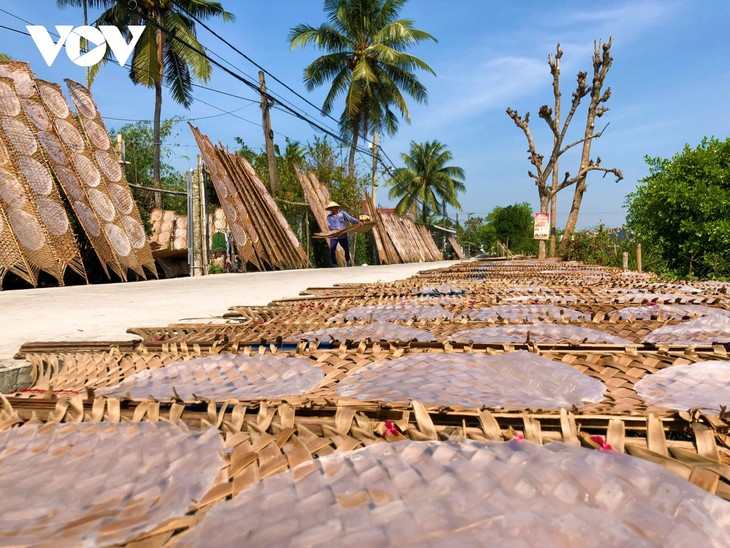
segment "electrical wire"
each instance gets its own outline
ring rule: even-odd
[[[329,118],[339,125],[339,121],[330,115],[323,112],[321,108],[317,106],[267,70],[248,56],[235,46],[228,41],[202,21],[191,13],[177,2],[172,2],[176,5],[190,17],[214,36],[256,67],[303,101],[314,108],[323,115]]]
[[[258,93],[263,95],[260,86],[226,68],[219,62],[211,59],[210,53],[229,65],[235,66],[209,48],[202,51],[185,42],[144,14],[124,0],[119,0],[130,10],[158,29],[198,54],[203,56],[222,70]],[[289,101],[277,100],[267,91],[266,97],[276,105],[276,110],[286,113],[305,122],[313,129],[331,137],[337,141],[348,146],[353,144],[332,130],[311,119],[304,113],[299,112],[295,107],[283,103]],[[315,105],[242,52],[197,18],[191,15],[188,11],[176,4],[181,9],[212,34],[281,85],[321,113],[321,109]],[[233,114],[245,107],[230,111],[226,111],[197,97],[199,102],[221,111],[221,113],[215,115],[185,119],[180,121],[192,121],[229,115],[258,127],[258,123]],[[195,87],[247,101],[252,104],[258,101],[203,85],[192,83]],[[386,166],[382,159],[377,162],[389,172],[389,167],[396,168],[383,148],[379,143],[378,148],[392,166]],[[31,22],[0,7],[0,11],[32,26]],[[355,150],[362,155],[372,157],[373,151],[359,146]],[[28,32],[1,25],[0,27],[23,35],[30,36]],[[110,120],[125,121],[148,121],[109,117]],[[278,132],[275,133],[289,139],[289,137]],[[331,115],[325,115],[331,119],[337,122]],[[131,68],[128,64],[124,68]]]
[[[118,3],[122,4],[130,11],[140,17],[167,36],[178,42],[192,51],[203,56],[210,62],[228,74],[252,89],[265,96],[268,101],[273,99],[268,92],[264,94],[259,85],[237,74],[209,56],[206,52],[197,48],[186,42],[142,12],[137,7],[133,7],[127,0],[118,0]],[[351,147],[352,143],[347,142],[344,138],[306,116],[290,106],[283,104],[282,107],[292,115],[308,123],[312,128],[324,133],[345,144]],[[368,154],[370,151],[362,151]]]

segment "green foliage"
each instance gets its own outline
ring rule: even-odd
[[[225,21],[232,21],[235,17],[224,10],[220,3],[207,0],[149,0],[141,3],[133,2],[117,2],[113,0],[98,0],[93,3],[105,10],[93,24],[98,25],[112,25],[122,29],[132,25],[145,25],[145,29],[133,51],[129,76],[134,83],[150,87],[162,85],[163,78],[174,101],[188,108],[193,101],[192,92],[193,77],[206,83],[211,75],[212,66],[196,36],[195,21],[190,15],[198,19],[220,17]],[[148,21],[155,21],[164,28],[165,32],[161,33]],[[79,0],[68,0],[60,4],[79,5]],[[100,64],[91,69],[94,75]],[[110,60],[109,51],[103,62]],[[162,64],[158,61],[161,49]]]
[[[344,97],[344,108],[340,116],[341,133],[353,140],[348,175],[354,176],[354,154],[358,135],[368,135],[374,131],[385,132],[391,135],[397,131],[399,115],[410,123],[410,116],[404,94],[423,104],[427,98],[426,89],[416,76],[415,70],[423,70],[433,74],[433,70],[425,62],[405,52],[422,41],[436,39],[429,34],[414,28],[411,20],[398,19],[399,13],[407,0],[325,0],[324,9],[328,21],[316,27],[306,24],[300,24],[292,28],[288,36],[292,49],[312,45],[327,53],[312,62],[304,71],[304,81],[310,91],[331,81],[331,86],[322,106],[324,114],[331,114],[337,99]]]
[[[117,133],[122,133],[125,145],[125,175],[129,183],[142,186],[152,187],[153,175],[153,150],[154,134],[151,120],[125,124],[118,131],[113,129],[109,132],[113,142],[116,142]],[[173,155],[172,150],[164,144],[174,139],[177,133],[174,126],[180,121],[179,117],[162,121],[161,126],[161,188],[169,190],[187,191],[187,182],[186,175],[177,171],[165,161]],[[154,192],[132,188],[133,194],[144,217],[154,208]],[[163,208],[173,210],[180,214],[187,214],[187,200],[185,196],[171,195],[163,195]]]
[[[454,158],[444,144],[435,140],[423,143],[410,142],[410,154],[403,153],[401,157],[406,167],[396,169],[392,176],[385,184],[390,187],[389,198],[399,200],[396,206],[396,212],[402,215],[409,213],[413,208],[420,206],[421,211],[419,217],[421,222],[428,222],[430,214],[437,212],[443,214],[443,205],[449,205],[461,211],[461,206],[458,200],[458,194],[466,189],[462,181],[465,175],[461,167],[446,165]]]
[[[508,247],[511,252],[516,254],[533,255],[537,253],[537,243],[533,238],[533,213],[529,203],[523,202],[504,207],[496,207],[485,217],[471,217],[460,227],[459,240],[463,247],[470,250],[471,254],[478,254],[481,248],[490,253],[501,253],[502,249],[498,245],[498,242]]]
[[[478,254],[480,250],[491,251],[497,239],[494,227],[484,217],[473,217],[468,219],[461,228],[458,238],[464,249],[469,251],[470,255]]]
[[[495,207],[492,212],[488,215],[487,220],[493,229],[495,241],[504,244],[512,253],[530,255],[536,254],[538,246],[537,241],[533,239],[533,210],[527,202],[524,202],[504,207]]]
[[[684,277],[713,278],[730,276],[730,138],[723,141],[707,137],[695,148],[686,147],[671,159],[645,158],[651,172],[626,199],[628,225],[635,232],[637,240],[648,250],[657,252],[674,274]]]
[[[594,228],[574,232],[566,246],[566,251],[562,256],[562,260],[570,260],[599,265],[621,267],[623,263],[623,252],[629,252],[629,269],[635,269],[635,243],[625,228],[617,229],[608,229],[601,224]]]

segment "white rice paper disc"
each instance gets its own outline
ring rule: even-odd
[[[316,388],[325,376],[322,370],[304,359],[297,357],[285,357],[266,354],[251,356],[220,354],[171,364],[155,370],[144,370],[136,373],[115,387],[104,388],[97,391],[100,395],[114,397],[130,394],[131,398],[144,398],[151,397],[161,400],[173,399],[176,393],[187,402],[202,397],[223,401],[233,398],[241,400],[253,400],[301,394]]]
[[[471,320],[498,320],[502,318],[510,320],[535,320],[547,318],[557,319],[584,320],[590,319],[589,315],[567,308],[553,305],[533,304],[527,305],[513,304],[472,309],[463,313],[461,317],[467,318]]]
[[[112,203],[107,196],[96,188],[92,188],[87,191],[90,204],[99,217],[106,222],[112,222],[115,218],[115,210]]]
[[[424,342],[436,340],[430,332],[421,329],[380,321],[375,321],[366,325],[335,327],[315,330],[299,334],[292,337],[293,340],[305,340],[310,341],[319,340],[327,342],[333,340],[344,341],[349,340],[356,341],[369,339],[373,341],[387,340],[392,341],[409,341],[414,340]]]
[[[0,122],[6,135],[8,141],[19,155],[33,155],[38,149],[37,142],[33,131],[21,120],[10,118],[3,118]]]
[[[72,151],[79,153],[86,149],[86,145],[81,134],[75,126],[69,122],[63,119],[58,118],[54,120],[54,125],[59,136]]]
[[[26,192],[20,181],[12,172],[0,167],[0,198],[8,207],[21,209],[27,203]]]
[[[650,403],[665,408],[683,411],[697,409],[709,414],[720,414],[721,406],[730,407],[730,361],[713,360],[689,365],[678,365],[669,367],[643,377],[634,387],[637,393]]]
[[[241,246],[245,244],[248,240],[248,236],[244,229],[237,223],[232,223],[230,226],[231,232],[234,242]]]
[[[109,136],[104,128],[95,121],[89,119],[84,122],[84,129],[94,147],[98,149],[105,150],[109,149],[111,145]]]
[[[120,423],[29,424],[0,432],[0,469],[14,472],[0,474],[0,487],[6,507],[2,517],[3,544],[17,546],[119,546],[172,518],[181,517],[215,485],[216,476],[224,464],[220,455],[224,448],[220,434],[214,427],[193,433],[176,424],[161,421]]]
[[[110,153],[109,151],[97,150],[94,153],[98,164],[108,179],[113,182],[119,182],[122,177],[122,172],[121,167],[115,155]]]
[[[396,304],[372,305],[354,307],[343,313],[329,319],[333,321],[342,320],[368,319],[388,321],[415,319],[420,320],[424,319],[429,320],[435,320],[440,318],[449,319],[453,319],[453,313],[446,310],[442,307],[437,305],[427,305],[407,303],[398,303]]]
[[[78,217],[89,234],[94,237],[100,236],[101,232],[96,214],[84,203],[80,201],[74,201],[74,209]]]
[[[86,91],[69,86],[69,91],[79,114],[87,119],[93,119],[97,116],[97,111],[92,98]]]
[[[131,251],[131,244],[125,232],[119,227],[111,223],[107,223],[104,228],[104,232],[112,247],[117,254],[122,257],[128,257]]]
[[[30,74],[26,71],[13,68],[9,75],[14,81],[15,89],[18,96],[22,98],[27,98],[32,96],[36,93],[36,89],[34,81]]]
[[[598,343],[623,344],[633,344],[629,340],[618,337],[599,330],[573,325],[568,325],[538,322],[533,324],[529,324],[494,326],[461,331],[449,336],[450,340],[459,342],[490,343],[523,343],[528,340],[535,343],[573,344]]]
[[[50,120],[46,111],[42,104],[35,100],[31,99],[23,99],[22,104],[27,117],[39,131],[48,131],[50,128]]]
[[[124,214],[121,218],[122,224],[128,235],[131,245],[136,249],[141,249],[145,247],[146,243],[146,237],[144,229],[138,221],[132,217]]]
[[[602,452],[556,442],[543,447],[529,442],[425,442],[408,440],[390,443],[375,443],[357,451],[337,452],[304,462],[295,468],[252,485],[233,498],[214,505],[198,525],[177,540],[176,546],[416,546],[441,547],[482,546],[549,547],[578,546],[688,546],[721,548],[730,545],[730,504],[651,462],[613,451]]]
[[[86,197],[85,191],[75,172],[71,169],[64,166],[56,165],[54,169],[56,176],[65,192],[73,199],[85,201]]]
[[[651,305],[624,308],[618,311],[619,317],[623,319],[631,317],[635,319],[649,319],[662,315],[666,320],[673,319],[682,319],[686,317],[715,316],[721,316],[730,317],[730,310],[714,307],[702,305],[680,304],[657,304]]]
[[[39,88],[40,96],[44,103],[54,115],[60,118],[66,118],[70,115],[70,110],[63,94],[56,88],[47,84],[40,84]]]
[[[13,87],[7,83],[3,82],[0,82],[0,115],[11,117],[17,116],[21,110],[21,105]]]
[[[36,206],[41,220],[51,235],[58,236],[62,236],[68,231],[69,225],[69,221],[66,212],[62,206],[50,198],[42,197],[36,199]]]
[[[213,180],[215,189],[222,203],[228,196],[228,192],[224,184],[223,184],[211,170],[210,175]]]
[[[46,242],[46,239],[41,226],[35,218],[25,211],[18,209],[11,209],[7,215],[11,227],[18,241],[26,248],[31,251],[37,251],[43,248]]]
[[[110,183],[107,188],[112,202],[120,214],[127,215],[132,213],[134,206],[134,201],[130,191],[122,185]]]
[[[730,342],[730,316],[718,314],[698,317],[692,320],[675,324],[664,325],[654,330],[644,338],[644,343],[659,344],[692,345],[723,343]]]
[[[76,169],[80,177],[84,184],[90,187],[97,187],[101,181],[101,176],[98,169],[90,159],[85,156],[77,153],[73,158]]]
[[[222,178],[222,184],[226,187],[227,195],[232,196],[237,196],[238,191],[235,185],[229,176],[226,173]]]
[[[53,162],[55,166],[67,164],[68,158],[60,141],[56,138],[54,134],[44,131],[39,131],[37,135],[43,149],[48,155]]]
[[[225,212],[228,223],[232,224],[236,222],[238,215],[236,209],[233,205],[229,200],[225,200],[221,203]]]
[[[341,396],[369,401],[404,402],[415,400],[428,405],[460,406],[470,408],[551,409],[581,407],[586,402],[601,402],[605,389],[603,383],[578,371],[569,365],[524,351],[493,355],[473,354],[414,354],[390,360],[377,360],[362,367],[341,380],[336,389]]]
[[[52,176],[47,166],[43,164],[34,158],[29,156],[21,156],[18,160],[18,166],[20,171],[25,178],[34,195],[39,196],[47,196],[53,191],[53,183]]]

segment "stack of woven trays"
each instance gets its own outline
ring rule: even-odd
[[[505,262],[469,262],[394,283],[311,288],[303,296],[260,307],[235,306],[216,322],[129,329],[141,339],[122,343],[28,343],[20,351],[35,367],[34,388],[2,398],[0,429],[26,433],[21,441],[0,438],[0,462],[29,442],[78,459],[98,459],[91,449],[78,453],[54,442],[100,434],[96,447],[113,447],[152,472],[155,483],[142,473],[95,489],[75,506],[91,510],[70,517],[74,525],[59,530],[19,512],[0,529],[13,542],[31,538],[94,539],[109,543],[145,542],[150,545],[242,542],[321,545],[337,542],[443,545],[497,537],[532,545],[525,528],[537,539],[563,544],[591,537],[606,542],[701,542],[720,546],[730,542],[730,443],[724,405],[730,400],[728,346],[722,320],[727,308],[725,284],[654,284],[650,276],[573,263]],[[165,496],[168,461],[147,461],[148,453],[178,454],[165,445],[146,450],[117,444],[127,423],[178,429],[148,434],[195,447],[202,457],[179,465],[189,483],[173,486],[187,497],[185,508],[173,507]],[[659,329],[684,327],[716,318],[719,327],[705,338],[683,344],[645,342]],[[171,509],[162,516],[147,512],[151,500]],[[109,458],[103,462],[123,479],[127,473]],[[140,503],[129,510],[120,502],[132,498]],[[76,481],[91,481],[81,465]]]

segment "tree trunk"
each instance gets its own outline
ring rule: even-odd
[[[591,101],[589,105],[586,122],[579,173],[591,165],[590,154],[595,132],[595,122],[599,104],[606,101],[610,95],[610,87],[602,97],[602,89],[606,75],[611,65],[612,59],[610,55],[611,39],[607,44],[603,45],[599,42],[595,45],[593,64],[594,70],[593,80],[591,88]],[[568,245],[576,226],[582,199],[587,187],[587,172],[582,174],[576,184],[573,199],[560,246],[560,254],[566,253]],[[601,57],[601,49],[603,49],[603,54]],[[600,164],[600,157],[597,162]]]
[[[348,175],[350,180],[354,180],[355,174],[355,158],[359,136],[359,123],[357,127],[353,128],[352,137],[352,141],[349,158],[348,167]]]
[[[162,90],[162,84],[164,72],[164,59],[163,57],[164,37],[161,30],[157,30],[157,58],[160,68],[160,73],[158,78],[155,83],[155,104],[153,126],[153,187],[158,190],[161,189],[161,142],[160,144],[161,126]],[[162,194],[159,192],[155,192],[155,206],[162,209]],[[158,14],[157,18],[158,23],[162,23]]]
[[[556,229],[557,207],[557,190],[559,182],[558,167],[557,161],[553,168],[552,181],[552,196],[550,200],[550,225],[549,248],[549,258],[555,258],[556,254]]]
[[[583,195],[586,189],[586,177],[583,177],[577,184],[575,190],[570,210],[561,241],[560,250],[561,254],[567,250],[567,245],[571,238],[576,226]]]
[[[562,138],[559,133],[561,122],[561,114],[562,94],[559,87],[560,67],[562,52],[558,44],[556,50],[556,54],[554,60],[554,74],[553,83],[554,105],[554,137],[553,150],[559,150],[562,145]],[[550,221],[549,244],[549,258],[555,258],[556,254],[556,232],[557,210],[557,196],[559,181],[559,156],[556,156],[552,172],[552,184],[550,202]]]
[[[548,195],[540,195],[540,213],[547,213],[550,202],[550,199]],[[546,259],[546,240],[539,240],[538,249],[538,259]]]

